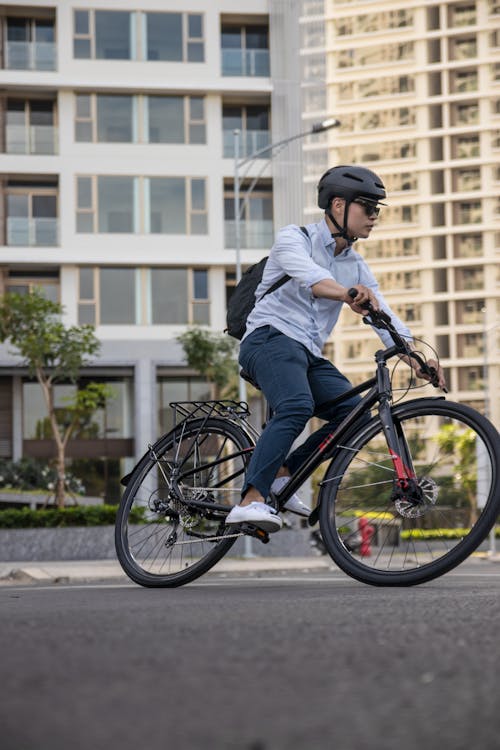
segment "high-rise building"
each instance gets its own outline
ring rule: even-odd
[[[323,134],[324,142],[304,146],[306,217],[316,215],[316,186],[318,174],[331,165],[358,162],[382,175],[390,197],[370,240],[359,243],[391,305],[410,325],[414,333],[432,344],[439,353],[449,381],[451,397],[490,414],[497,426],[500,422],[500,7],[498,0],[403,3],[399,0],[355,3],[344,0],[302,0],[302,84],[304,118],[334,116],[342,120],[342,128]],[[347,312],[329,347],[338,366],[356,382],[368,374],[377,342],[358,317]],[[397,380],[403,388],[407,379],[402,368]]]

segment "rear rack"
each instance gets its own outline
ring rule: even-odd
[[[174,426],[186,419],[193,419],[203,417],[208,418],[215,415],[230,419],[244,420],[250,413],[248,405],[244,402],[238,402],[231,400],[216,400],[212,401],[192,401],[170,402],[169,405],[174,411]]]

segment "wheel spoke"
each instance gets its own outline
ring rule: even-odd
[[[230,529],[223,526],[224,506],[229,510],[239,499],[251,446],[245,434],[235,426],[220,419],[208,419],[188,424],[156,446],[147,464],[134,472],[127,486],[118,519],[117,549],[122,566],[132,578],[143,585],[177,585],[199,575],[214,564],[225,553],[240,534],[228,533]],[[209,510],[213,502],[214,510]]]
[[[395,411],[400,415],[395,421],[398,433],[410,453],[416,477],[405,484],[398,481],[380,424],[375,423],[342,449],[329,468],[321,486],[322,495],[320,516],[322,536],[334,559],[346,572],[368,582],[401,585],[407,576],[409,581],[427,580],[457,564],[485,538],[500,506],[500,498],[496,474],[499,462],[498,438],[493,427],[474,411],[458,405],[421,399]]]

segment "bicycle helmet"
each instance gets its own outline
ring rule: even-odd
[[[377,204],[387,197],[385,187],[381,180],[372,170],[356,165],[333,167],[323,174],[318,184],[318,205],[327,215],[339,231],[331,237],[342,237],[352,242],[356,239],[349,236],[347,230],[347,216],[350,203],[358,197]],[[343,227],[341,227],[333,217],[330,207],[333,197],[344,198],[346,202],[345,207]]]

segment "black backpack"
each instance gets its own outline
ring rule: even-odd
[[[261,281],[268,256],[266,256],[257,263],[249,267],[243,274],[240,281],[236,286],[228,303],[226,319],[227,326],[225,330],[229,335],[239,340],[242,339],[246,331],[246,323],[248,316],[254,307],[256,302],[255,295],[256,290]],[[260,299],[276,290],[292,278],[288,275],[285,275],[272,284],[261,296]],[[308,230],[301,225],[300,230],[309,238]]]

